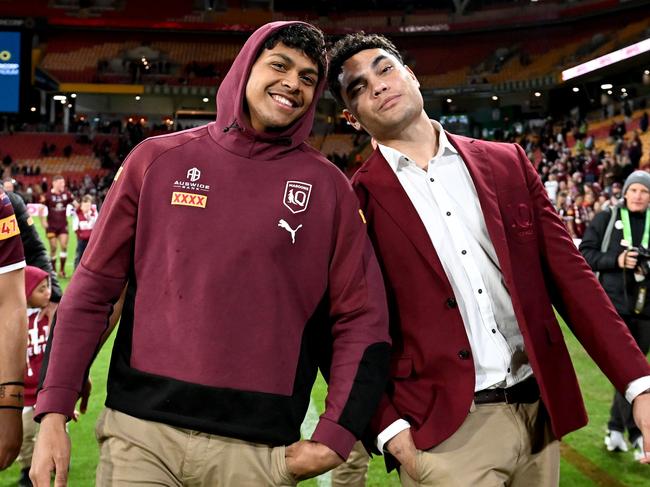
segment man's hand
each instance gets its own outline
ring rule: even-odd
[[[416,467],[416,463],[417,449],[413,441],[410,429],[408,428],[399,433],[388,441],[385,446],[389,453],[395,457],[407,473],[413,480],[418,481],[419,477]]]
[[[619,254],[617,261],[620,268],[630,269],[634,269],[637,265],[638,253],[637,251],[631,251],[626,250]]]
[[[307,440],[301,440],[286,447],[285,456],[288,470],[298,481],[317,476],[334,468],[343,463],[342,459],[339,455],[324,444]]]
[[[635,422],[641,431],[643,438],[643,445],[645,453],[645,458],[640,459],[640,463],[650,464],[650,394],[645,393],[637,396],[633,402],[633,414]]]
[[[43,417],[34,452],[30,473],[30,477],[35,487],[49,487],[52,470],[56,472],[54,487],[65,487],[67,483],[68,470],[70,457],[70,440],[65,428],[66,418],[60,414],[49,413]]]
[[[0,472],[11,465],[19,453],[22,441],[22,410],[4,409],[0,411]]]
[[[44,308],[42,313],[43,317],[47,317],[48,321],[51,325],[52,322],[59,303],[53,302],[50,301],[46,307]]]

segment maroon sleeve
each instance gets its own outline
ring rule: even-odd
[[[363,433],[382,395],[387,378],[390,347],[390,339],[388,333],[388,314],[384,288],[380,270],[365,228],[364,219],[359,210],[358,201],[349,183],[340,175],[337,210],[338,214],[333,253],[330,263],[329,280],[330,315],[334,322],[332,327],[333,351],[329,375],[329,385],[324,411],[311,439],[328,445],[345,460],[357,438]]]
[[[102,210],[86,251],[79,266],[76,270],[58,308],[56,323],[51,332],[52,337],[46,373],[36,406],[37,420],[47,413],[59,413],[71,418],[81,389],[85,374],[99,345],[100,339],[108,324],[108,318],[126,283],[134,242],[138,200],[144,174],[154,158],[149,147],[153,146],[145,141],[131,153],[118,172],[105,201]]]
[[[9,197],[0,189],[0,274],[16,269],[24,267],[25,263],[23,246],[17,221]]]
[[[636,344],[626,325],[621,319],[589,266],[575,245],[549,199],[538,175],[520,146],[515,145],[517,156],[524,169],[529,190],[541,231],[540,241],[541,253],[552,287],[549,286],[553,300],[553,304],[591,357],[618,390],[624,392],[631,381],[650,374],[650,366]]]
[[[384,392],[381,398],[378,406],[370,422],[370,433],[375,437],[396,421],[403,418],[393,404],[388,394]],[[353,177],[352,182],[353,186],[363,212],[368,214],[368,196],[366,191],[362,184],[358,182],[357,177]]]

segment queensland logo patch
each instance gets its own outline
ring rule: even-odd
[[[201,208],[205,208],[207,203],[207,196],[190,193],[178,192],[173,192],[171,202],[172,205],[177,205],[194,207]]]
[[[284,195],[283,199],[283,203],[291,212],[295,214],[303,212],[307,209],[310,197],[312,186],[311,184],[298,181],[287,181],[286,183]]]

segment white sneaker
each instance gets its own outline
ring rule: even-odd
[[[604,441],[608,451],[615,451],[628,452],[628,446],[625,440],[622,432],[611,430],[606,435]]]
[[[634,460],[639,461],[645,457],[643,450],[644,450],[643,445],[643,437],[639,437],[633,444],[634,452]]]

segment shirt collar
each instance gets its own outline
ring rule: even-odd
[[[447,151],[453,154],[458,154],[456,149],[449,140],[443,128],[439,122],[435,120],[431,120],[431,123],[438,136],[438,150],[431,160],[434,161],[442,156]],[[391,147],[381,144],[377,144],[381,153],[395,173],[400,165],[408,164],[410,160],[406,155]]]

